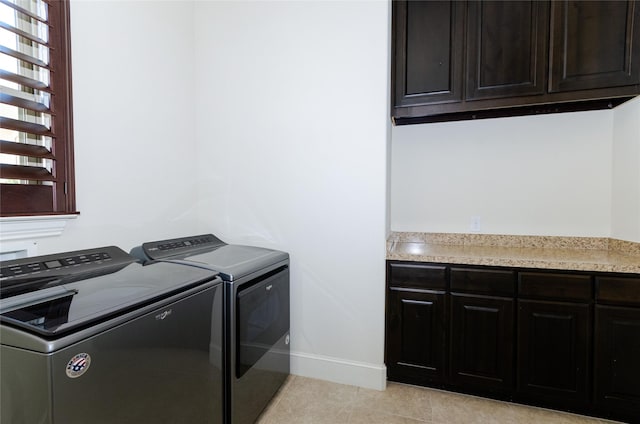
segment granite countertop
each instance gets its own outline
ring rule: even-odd
[[[391,233],[387,243],[387,259],[409,261],[528,268],[626,273],[640,273],[640,244],[616,239],[581,237],[532,236],[436,233]]]

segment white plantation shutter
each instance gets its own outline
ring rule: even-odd
[[[69,27],[69,5],[67,0],[0,0],[0,211],[2,215],[31,215],[65,213],[75,212],[71,101],[71,87]]]

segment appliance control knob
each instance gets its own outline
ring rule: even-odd
[[[285,340],[285,344],[288,345],[289,345],[290,341],[290,335],[286,335]]]

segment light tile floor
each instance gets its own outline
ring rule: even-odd
[[[386,391],[378,391],[296,376],[291,376],[258,420],[258,424],[416,424],[424,423],[437,424],[500,424],[505,423],[530,424],[601,424],[614,422],[605,420],[498,401],[426,388],[394,383],[388,383]]]

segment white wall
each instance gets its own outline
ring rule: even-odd
[[[612,224],[612,237],[630,241],[640,242],[640,96],[614,109],[613,157]]]
[[[291,252],[291,301],[292,369],[293,373],[369,387],[384,388],[385,370],[383,363],[386,172],[389,3],[380,1],[348,2],[311,1],[307,2],[197,2],[195,6],[197,129],[200,221],[226,241],[271,247]]]
[[[193,4],[189,2],[72,1],[71,8],[73,87],[77,197],[78,218],[69,222],[62,236],[38,240],[38,254],[42,254],[114,244],[127,249],[144,241],[195,232],[198,226],[196,216],[195,151],[193,59]]]
[[[385,386],[384,347],[384,279],[387,165],[390,3],[383,1],[339,2],[279,2],[95,1],[73,0],[71,6],[77,202],[80,216],[69,222],[62,236],[36,239],[38,250],[29,254],[42,254],[114,244],[127,250],[143,241],[211,231],[229,242],[259,245],[285,250],[291,253],[292,289],[292,369],[294,373],[380,389]]]
[[[471,216],[480,216],[481,233],[609,237],[611,218],[612,152],[613,110],[596,111],[394,127],[392,132],[391,207],[391,228],[395,231],[453,232],[470,233]]]

